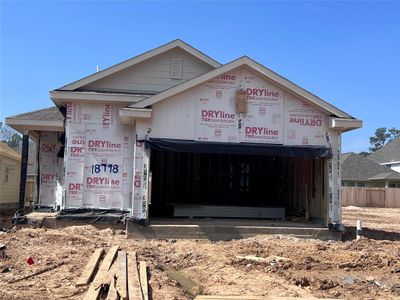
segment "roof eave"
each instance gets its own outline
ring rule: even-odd
[[[50,92],[50,97],[55,104],[59,107],[65,105],[66,102],[71,101],[88,101],[105,102],[130,103],[135,103],[140,101],[149,97],[149,95],[124,94],[112,93],[89,92],[75,91],[66,91],[54,90]]]
[[[5,119],[5,123],[12,128],[23,134],[26,134],[32,131],[53,131],[60,132],[64,131],[64,122],[60,120],[41,120],[19,119],[15,119],[10,117]]]
[[[354,130],[362,127],[363,123],[362,121],[357,119],[351,118],[340,118],[330,117],[329,122],[329,128],[334,129],[341,130],[339,131],[344,132]]]

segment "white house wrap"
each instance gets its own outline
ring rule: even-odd
[[[67,102],[66,135],[67,142],[65,166],[66,176],[65,208],[75,208],[82,207],[108,209],[114,208],[121,209],[131,209],[132,179],[133,173],[132,169],[133,151],[133,131],[132,127],[120,124],[118,114],[120,106],[107,103],[99,104],[75,103]]]
[[[58,141],[56,132],[42,132],[40,140],[40,144],[39,151],[40,155],[39,159],[40,167],[40,175],[39,202],[40,206],[49,206],[54,207],[61,202],[62,195],[56,191],[61,188],[60,183],[61,185],[63,174],[60,168],[61,160],[57,156],[58,152],[60,149],[60,145]]]

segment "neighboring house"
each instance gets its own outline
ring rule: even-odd
[[[378,150],[369,155],[368,158],[374,161],[379,164],[391,169],[396,172],[400,173],[400,138],[398,138],[388,143]]]
[[[20,172],[21,158],[21,154],[7,145],[6,143],[0,141],[0,209],[13,209],[18,207],[19,189]]]
[[[342,186],[349,187],[400,187],[400,174],[366,157],[351,152],[349,153],[345,153],[341,155],[342,171]]]
[[[49,92],[56,107],[41,110],[7,118],[6,123],[24,134],[24,151],[29,137],[38,142],[38,174],[40,179],[36,200],[37,206],[64,210],[97,209],[113,209],[125,212],[133,219],[149,222],[149,217],[198,216],[262,217],[266,213],[308,213],[310,217],[332,228],[341,228],[340,167],[338,155],[341,151],[341,133],[362,127],[362,122],[246,56],[223,65],[179,39]]]

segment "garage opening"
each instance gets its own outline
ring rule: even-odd
[[[234,149],[237,145],[216,144],[191,142],[180,146],[166,144],[164,139],[161,144],[154,141],[148,145],[151,149],[150,168],[152,179],[151,192],[150,217],[207,217],[240,218],[288,219],[308,216],[319,223],[324,223],[324,198],[325,188],[324,168],[325,156],[330,154],[323,150],[313,149],[313,153],[303,147],[299,149],[278,147],[247,145],[240,144],[239,148]],[[230,146],[234,148],[225,149]]]

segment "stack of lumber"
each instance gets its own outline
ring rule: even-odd
[[[84,296],[84,300],[96,300],[102,298],[113,300],[148,300],[148,289],[147,266],[145,261],[137,262],[136,252],[127,252],[120,250],[119,244],[110,248],[104,256],[104,248],[99,248],[95,250],[77,282],[76,286],[89,286],[88,290]]]

